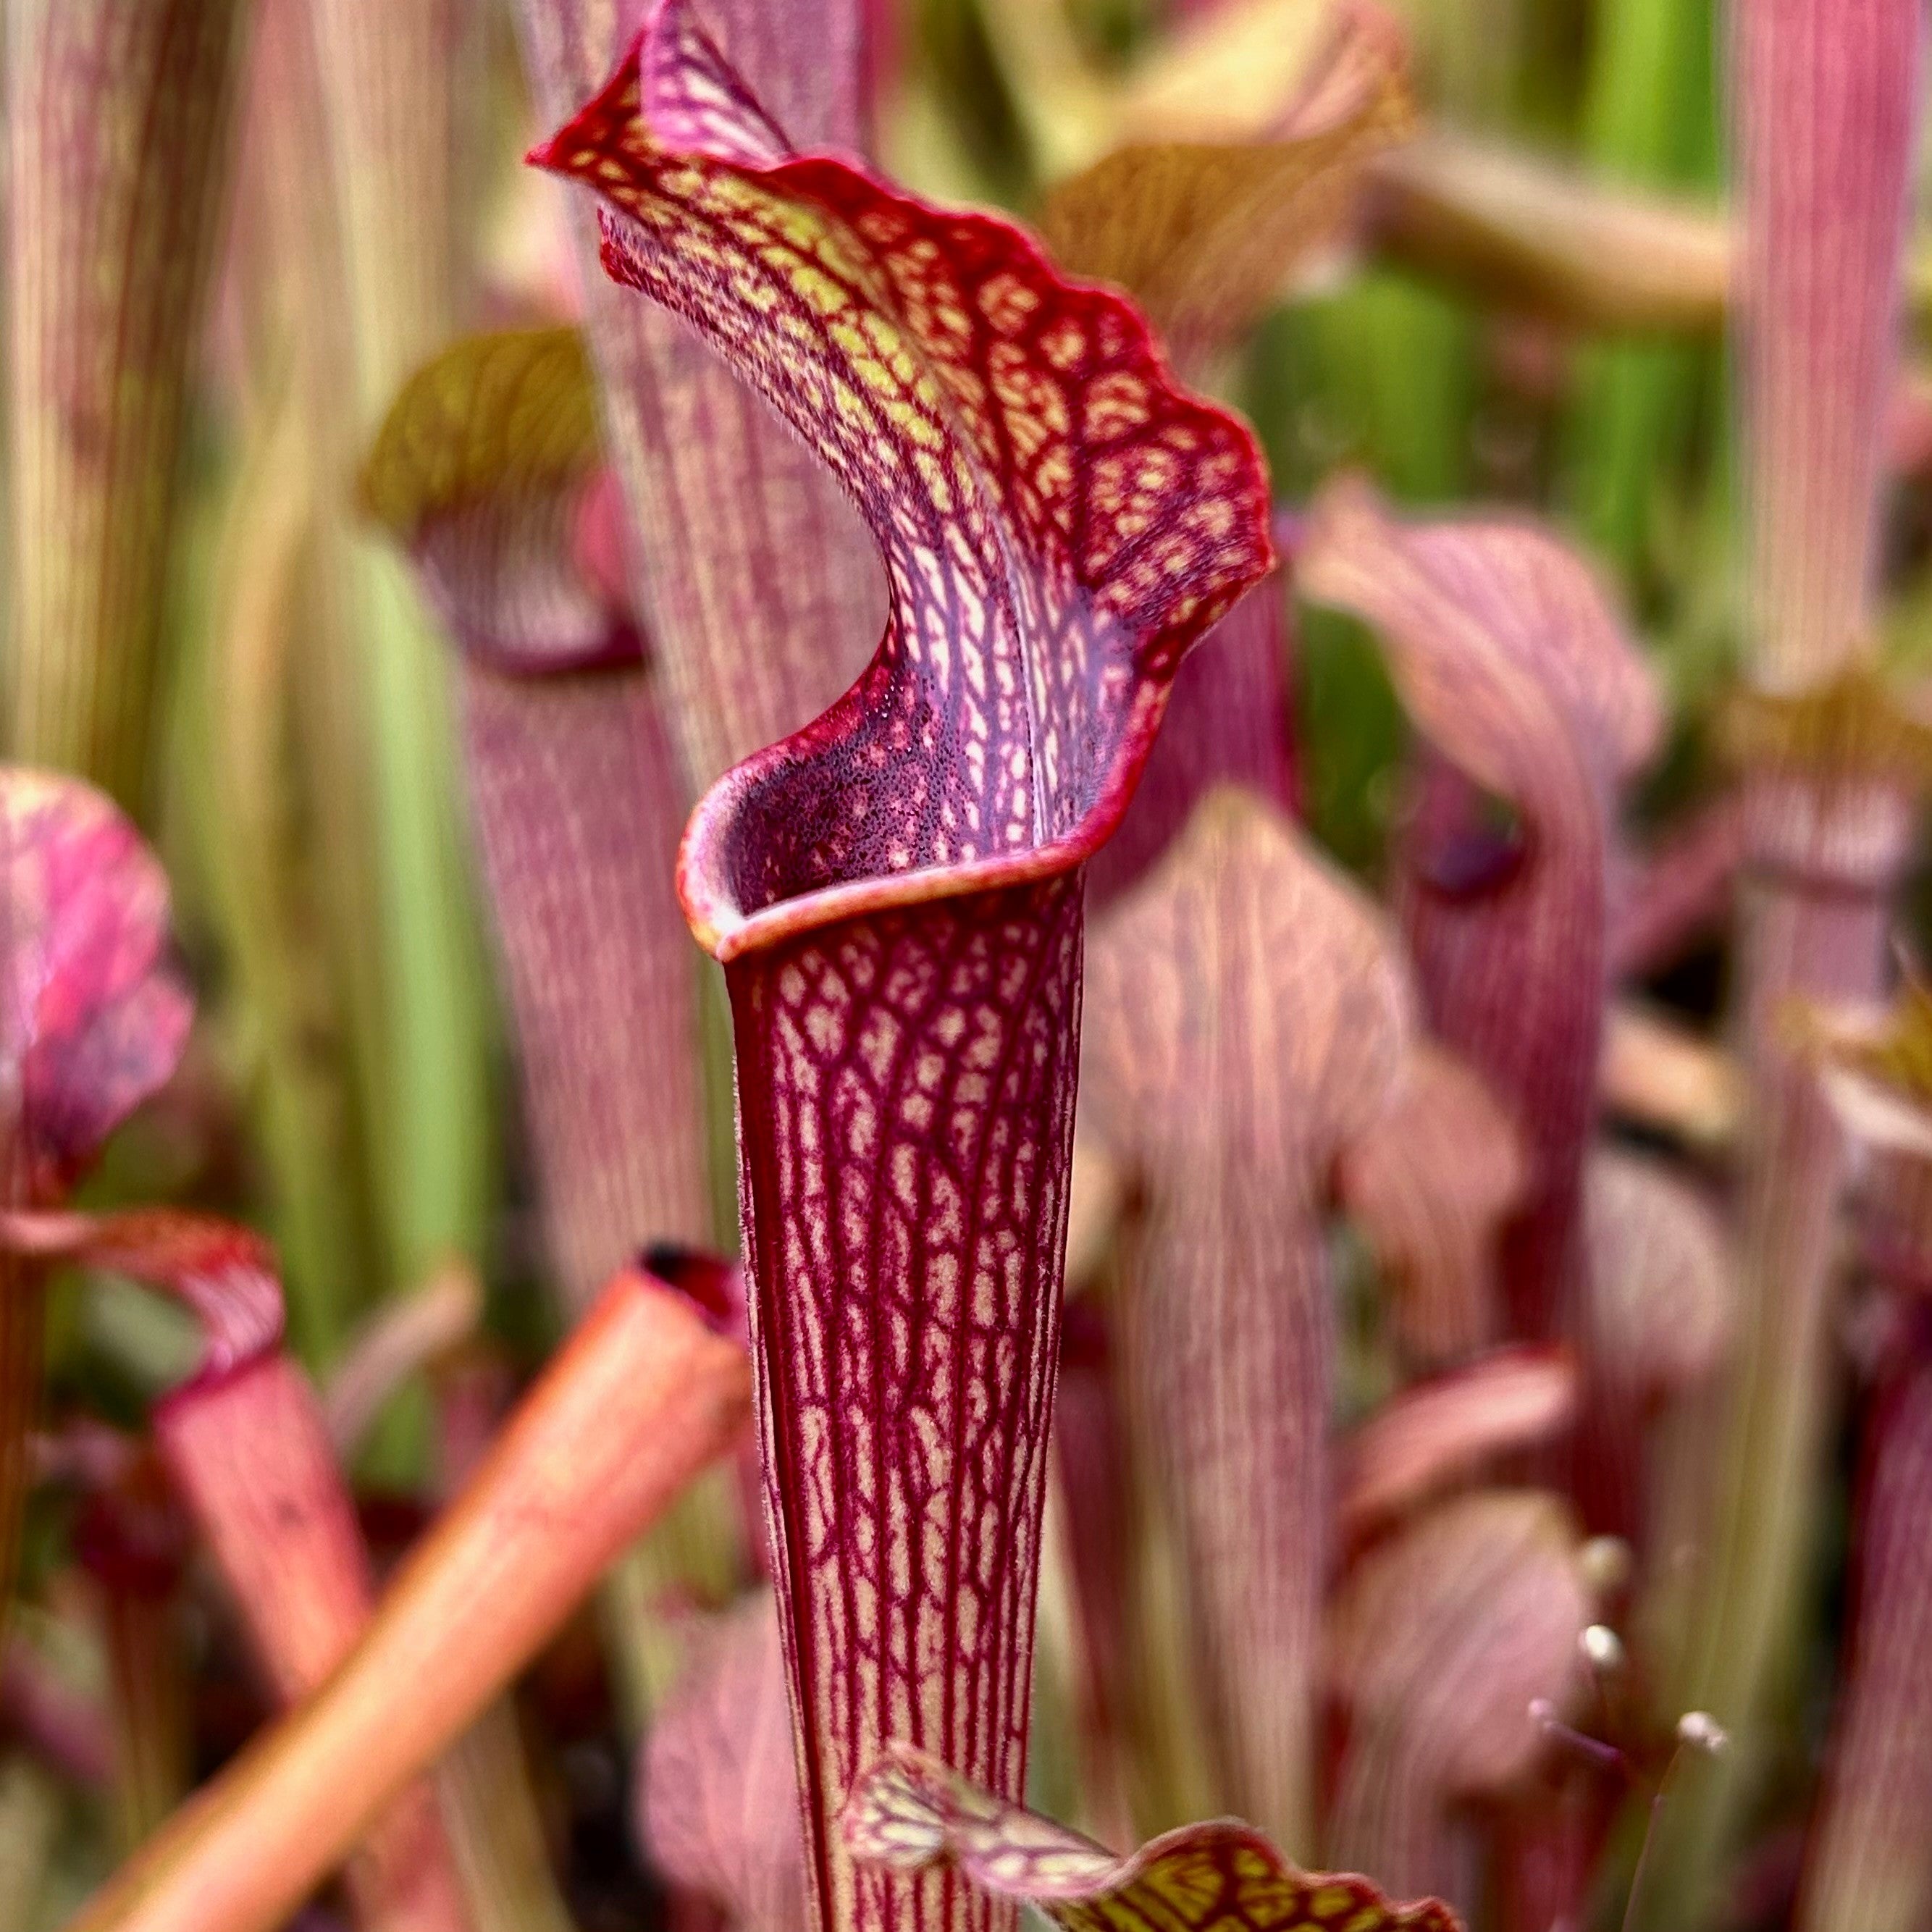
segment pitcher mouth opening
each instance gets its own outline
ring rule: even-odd
[[[737,889],[740,857],[750,855],[764,803],[759,796],[763,778],[796,754],[797,736],[768,748],[724,774],[701,798],[686,826],[679,853],[676,890],[698,942],[722,964],[841,920],[944,899],[1017,886],[1064,874],[1081,865],[1111,836],[1132,798],[1172,688],[1165,680],[1139,691],[1107,778],[1096,799],[1070,832],[1038,844],[964,860],[862,872],[850,878],[800,881],[794,890],[779,889],[749,905]]]

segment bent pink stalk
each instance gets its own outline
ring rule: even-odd
[[[1232,788],[1211,794],[1159,866],[1096,928],[1087,1071],[1096,1126],[1131,1162],[1148,1208],[1123,1296],[1126,1381],[1140,1439],[1152,1444],[1180,1550],[1196,1681],[1217,1778],[1216,1797],[1298,1851],[1312,1834],[1314,1712],[1330,1492],[1327,1450],[1334,1347],[1323,1196],[1336,1148],[1362,1132],[1386,1102],[1408,1049],[1411,1000],[1392,938],[1370,904],[1305,847],[1278,813]]]
[[[1535,1160],[1525,1208],[1506,1232],[1502,1278],[1513,1330],[1522,1340],[1576,1339],[1581,1306],[1577,1219],[1584,1149],[1593,1124],[1606,972],[1608,895],[1617,786],[1648,756],[1661,728],[1658,701],[1642,658],[1584,562],[1527,520],[1493,518],[1398,523],[1358,481],[1334,484],[1316,505],[1298,562],[1306,595],[1350,610],[1383,632],[1399,690],[1436,752],[1402,862],[1403,918],[1432,1028],[1490,1083],[1529,1138]],[[1518,837],[1500,843],[1480,824],[1480,788],[1504,800],[1521,817]]]
[[[668,4],[604,92],[536,157],[604,196],[604,258],[614,274],[682,315],[803,435],[862,508],[883,554],[892,590],[885,638],[860,682],[814,724],[736,768],[704,798],[687,830],[680,884],[693,930],[726,968],[736,1040],[743,1210],[776,1574],[796,1712],[817,1910],[826,1928],[884,1928],[911,1913],[961,1928],[1004,1918],[943,1874],[907,1882],[854,1870],[833,1824],[860,1768],[893,1738],[917,1742],[1010,1796],[1023,1778],[1040,1515],[1058,1323],[1079,1008],[1082,868],[1125,808],[1182,654],[1270,563],[1261,460],[1244,428],[1176,387],[1124,298],[1060,278],[1022,232],[999,218],[932,209],[842,160],[794,154],[682,4]]]

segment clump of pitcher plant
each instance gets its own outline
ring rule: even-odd
[[[1537,1932],[1586,1923],[1909,1928],[1928,1910],[1932,1021],[1912,878],[1932,726],[1904,640],[1931,598],[1909,206],[1924,38],[1918,0],[1740,0],[1718,35],[1702,1],[1598,0],[1565,24],[1354,0],[513,0],[232,5],[23,5],[8,24],[9,530],[0,900],[8,1173],[0,1220],[0,1922],[93,1931],[530,1932],[1010,1932],[1025,1912],[1069,1928]],[[1730,204],[1661,191],[1714,176],[1724,94],[1736,148]]]

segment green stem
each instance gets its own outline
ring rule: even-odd
[[[375,986],[364,992],[358,1044],[375,1185],[394,1281],[413,1284],[448,1252],[478,1253],[489,1202],[494,1147],[487,984],[460,808],[442,653],[398,560],[386,546],[338,525],[326,546],[329,586],[348,656],[344,668],[370,840],[350,943],[374,960]],[[313,10],[317,66],[349,315],[353,404],[317,396],[329,419],[316,424],[322,463],[346,516],[350,479],[400,383],[450,335],[463,300],[456,247],[466,62],[464,8],[454,0],[412,0],[374,13],[356,0],[326,0]]]
[[[477,1932],[574,1932],[573,1922],[558,1890],[539,1814],[529,1779],[513,1702],[506,1696],[490,1706],[443,1758],[436,1772],[444,1817]]]
[[[284,400],[254,436],[232,494],[218,610],[195,686],[196,763],[207,776],[194,789],[214,913],[232,965],[232,1006],[245,1046],[242,1072],[266,1162],[292,1342],[308,1362],[332,1360],[345,1339],[350,1285],[372,1279],[375,1261],[354,1186],[354,1115],[338,1050],[345,1034],[340,989],[319,963],[326,958],[310,860],[300,836],[299,782],[290,773],[296,656],[306,641],[298,610],[315,508],[309,469],[311,448],[296,404]]]
[[[1708,0],[1607,0],[1598,9],[1598,32],[1585,116],[1584,150],[1604,173],[1643,185],[1714,187],[1716,155],[1713,24]],[[1686,451],[1705,354],[1693,344],[1634,339],[1594,344],[1584,349],[1568,426],[1572,495],[1585,535],[1630,575],[1646,561],[1661,489]]]
[[[33,1928],[40,1923],[36,1910],[41,1904],[64,1814],[61,1794],[53,1780],[22,1754],[12,1753],[0,1759],[0,1923],[12,1928]]]

